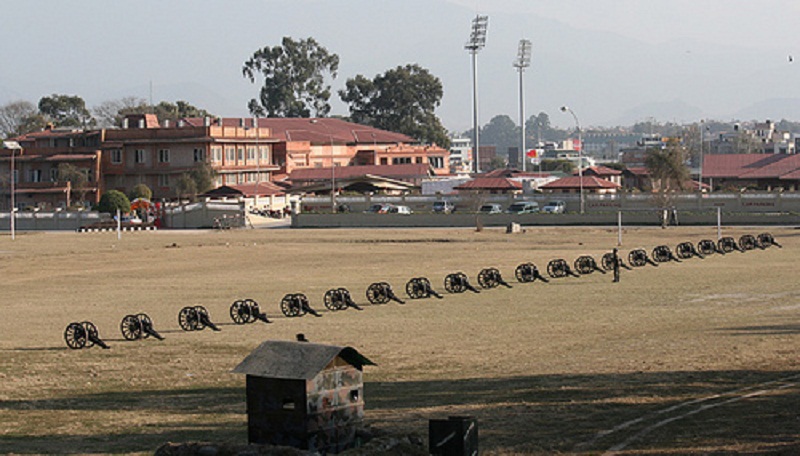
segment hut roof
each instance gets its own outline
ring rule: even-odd
[[[315,377],[338,356],[360,370],[365,365],[374,365],[374,363],[362,355],[352,347],[344,347],[292,341],[265,341],[248,355],[232,372],[261,377],[297,380],[309,380]]]

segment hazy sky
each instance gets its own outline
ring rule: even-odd
[[[793,118],[800,121],[800,62],[789,62],[788,55],[800,54],[800,36],[793,30],[800,18],[800,1],[764,0],[757,2],[741,0],[392,0],[242,0],[229,2],[205,0],[142,0],[135,2],[100,0],[1,0],[3,15],[0,37],[3,44],[0,71],[0,103],[21,99],[37,102],[42,96],[58,93],[81,95],[90,106],[125,96],[149,97],[152,82],[154,101],[183,99],[221,116],[247,116],[246,103],[259,89],[241,76],[241,64],[258,48],[278,45],[284,35],[297,39],[312,37],[341,58],[339,77],[331,83],[338,91],[347,79],[361,73],[369,78],[397,66],[417,62],[442,80],[446,94],[437,113],[448,128],[458,131],[471,127],[471,75],[469,54],[463,49],[475,13],[490,15],[486,47],[479,54],[479,99],[482,124],[501,113],[518,122],[518,75],[512,65],[520,37],[533,41],[533,63],[525,75],[527,116],[544,110],[557,125],[572,126],[572,119],[557,110],[566,103],[577,113],[583,125],[614,125],[653,118],[663,121],[693,121],[703,118]],[[334,114],[347,114],[346,107],[333,96]]]

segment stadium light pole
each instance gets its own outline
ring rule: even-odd
[[[18,150],[22,151],[22,148],[17,141],[3,141],[3,147],[11,151],[10,170],[10,232],[12,241],[15,240],[15,219],[16,215],[15,206],[15,156]]]
[[[530,67],[531,55],[531,41],[523,38],[519,43],[517,59],[512,65],[519,71],[519,91],[521,136],[520,139],[520,155],[522,162],[522,172],[526,171],[526,163],[527,159],[526,148],[525,110],[524,93],[524,83],[523,74],[526,68]]]
[[[472,22],[472,29],[469,40],[465,45],[465,49],[468,50],[472,57],[473,98],[473,139],[474,155],[473,153],[474,164],[473,168],[476,173],[480,173],[479,148],[478,105],[478,98],[477,89],[478,85],[477,74],[477,54],[485,45],[488,22],[488,16],[483,16],[477,15]]]
[[[578,134],[579,150],[579,163],[578,167],[579,177],[580,201],[580,213],[583,214],[585,205],[584,200],[584,191],[583,174],[582,170],[583,166],[583,157],[582,150],[583,146],[582,137],[582,132],[579,120],[577,116],[572,109],[567,106],[562,106],[560,111],[570,113],[575,121]]]

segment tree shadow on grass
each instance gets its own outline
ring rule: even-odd
[[[474,415],[478,421],[482,454],[598,454],[623,444],[619,454],[705,453],[796,454],[800,449],[800,420],[796,411],[800,408],[800,371],[712,371],[708,372],[650,372],[617,374],[549,375],[487,379],[393,382],[369,382],[365,384],[366,423],[391,432],[410,432],[426,436],[429,419],[458,415]],[[246,444],[245,385],[239,387],[113,392],[53,399],[0,401],[0,412],[5,433],[0,439],[0,453],[106,453],[151,452],[164,442],[205,441]],[[62,417],[83,424],[80,434],[42,435],[42,430],[26,433],[8,426],[9,421],[23,420],[31,414],[47,423]],[[96,417],[122,420],[112,433],[106,423],[98,423]],[[144,425],[136,423],[136,417],[158,415]]]

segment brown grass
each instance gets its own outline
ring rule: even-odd
[[[379,365],[365,370],[367,422],[388,431],[427,434],[427,419],[466,414],[477,416],[484,454],[602,453],[621,444],[620,454],[755,453],[800,453],[799,387],[800,295],[797,271],[800,232],[793,229],[769,229],[784,247],[624,271],[620,285],[601,274],[518,285],[512,275],[518,263],[533,261],[543,271],[551,258],[572,260],[585,253],[598,257],[616,245],[616,231],[598,228],[529,228],[525,234],[506,235],[502,230],[248,230],[225,232],[171,232],[115,234],[39,233],[0,238],[0,453],[147,453],[166,441],[206,440],[241,443],[247,440],[243,378],[228,372],[264,339],[292,339],[299,331],[315,342],[354,346]],[[361,304],[368,284],[387,280],[402,297],[407,279],[426,275],[443,294],[442,278],[450,272],[464,271],[477,287],[477,272],[488,266],[497,267],[514,287],[433,299],[292,319],[280,317],[278,303],[285,293],[304,292],[318,310],[325,290],[344,285]],[[621,251],[716,237],[714,228],[663,229],[627,229]],[[92,320],[112,349],[68,350],[61,336],[68,322]],[[125,314],[147,312],[166,341],[125,342],[117,328]],[[274,320],[274,324],[232,325],[227,311],[234,299],[255,298]],[[186,333],[177,326],[177,312],[185,305],[204,305],[223,331]],[[758,234],[763,228],[726,229],[725,235]]]

